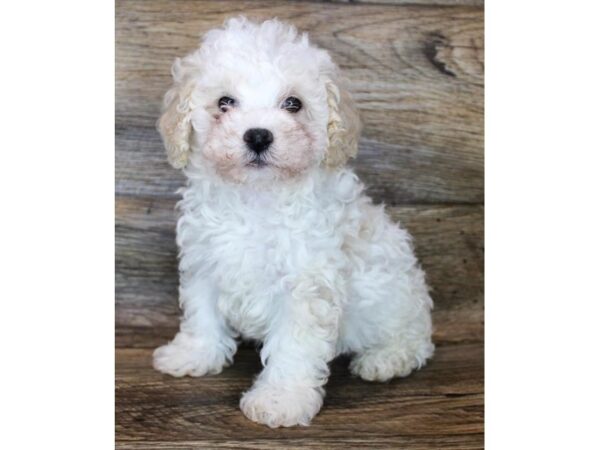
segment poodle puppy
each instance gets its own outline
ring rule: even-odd
[[[178,204],[177,244],[180,250],[180,305],[184,313],[175,339],[154,351],[154,368],[175,377],[216,374],[232,362],[240,338],[261,342],[260,355],[264,368],[239,403],[247,418],[271,427],[307,425],[320,410],[329,373],[328,363],[342,352],[352,355],[350,371],[365,380],[380,381],[406,376],[433,355],[430,295],[411,245],[411,237],[365,195],[363,185],[345,162],[356,155],[360,126],[357,111],[328,52],[311,45],[306,34],[298,34],[295,28],[274,19],[257,24],[238,17],[205,34],[200,48],[172,65],[174,84],[165,96],[164,111],[158,123],[170,163],[189,179]]]

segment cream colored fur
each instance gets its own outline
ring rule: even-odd
[[[224,27],[208,32],[199,49],[173,64],[174,87],[166,94],[164,114],[158,123],[171,165],[184,171],[189,183],[183,190],[176,238],[180,249],[180,303],[183,310],[180,331],[172,342],[154,351],[154,368],[175,376],[216,374],[232,362],[240,338],[261,342],[261,358],[264,368],[251,389],[242,396],[240,406],[247,418],[272,427],[309,424],[321,407],[331,359],[342,353],[352,354],[351,372],[367,380],[382,381],[404,376],[423,365],[432,354],[430,310],[433,304],[406,231],[390,221],[382,206],[373,205],[355,174],[344,163],[356,155],[360,123],[350,95],[344,88],[338,70],[327,53],[311,45],[306,35],[298,35],[294,28],[274,20],[256,24],[241,18],[227,21]],[[256,127],[269,129],[275,137],[260,168],[250,164],[252,156],[242,138],[247,129]],[[283,100],[291,95],[301,99],[303,108],[295,114],[280,108]],[[235,106],[224,112],[217,107],[221,96],[236,98]]]

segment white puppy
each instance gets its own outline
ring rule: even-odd
[[[154,368],[174,376],[216,374],[232,362],[239,338],[263,342],[260,353],[264,368],[251,389],[242,396],[241,409],[248,418],[272,427],[308,424],[321,408],[331,359],[344,352],[353,355],[350,370],[365,380],[383,381],[407,375],[433,354],[430,312],[432,303],[407,232],[390,221],[382,206],[373,205],[353,171],[344,165],[349,157],[355,156],[360,128],[357,112],[328,53],[311,45],[306,35],[298,35],[295,28],[275,20],[256,24],[240,18],[227,21],[224,27],[207,32],[199,49],[173,64],[174,87],[166,94],[164,113],[158,124],[172,166],[182,168],[189,181],[179,204],[181,215],[177,227],[177,242],[180,248],[180,305],[184,311],[179,331],[172,342],[154,351]]]

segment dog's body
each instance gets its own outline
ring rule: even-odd
[[[340,87],[336,69],[326,53],[309,45],[305,37],[298,37],[294,29],[274,20],[257,25],[236,18],[206,37],[201,50],[174,64],[175,87],[167,94],[165,113],[159,125],[172,165],[183,168],[189,181],[179,206],[182,214],[177,227],[177,241],[180,248],[180,302],[184,312],[180,331],[171,343],[156,350],[153,363],[158,370],[177,376],[218,373],[233,360],[238,337],[262,342],[261,359],[265,367],[252,389],[242,396],[241,407],[248,418],[272,426],[307,425],[320,409],[328,374],[328,362],[341,353],[353,354],[351,371],[365,379],[384,381],[396,376],[406,376],[432,355],[430,308],[432,303],[420,268],[412,251],[409,235],[389,220],[382,207],[372,205],[355,173],[343,165],[355,152],[359,128],[357,115],[346,92]],[[290,64],[289,56],[300,59],[300,65]]]

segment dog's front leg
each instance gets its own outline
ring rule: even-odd
[[[323,402],[324,391],[323,387],[329,375],[328,362],[335,357],[342,297],[336,278],[327,268],[304,274],[300,277],[291,293],[281,306],[276,322],[265,340],[261,353],[261,358],[264,368],[251,389],[243,395],[240,404],[242,411],[249,419],[272,427],[302,425],[308,425],[313,417],[319,412]]]
[[[187,280],[181,280],[180,293],[180,304],[183,310],[180,326],[180,330],[170,343],[156,349],[153,356],[153,365],[156,370],[178,377],[186,375],[197,376],[220,373],[223,367],[231,363],[237,347],[234,333],[227,325],[223,316],[217,307],[218,293],[214,284],[207,280],[198,277]]]

